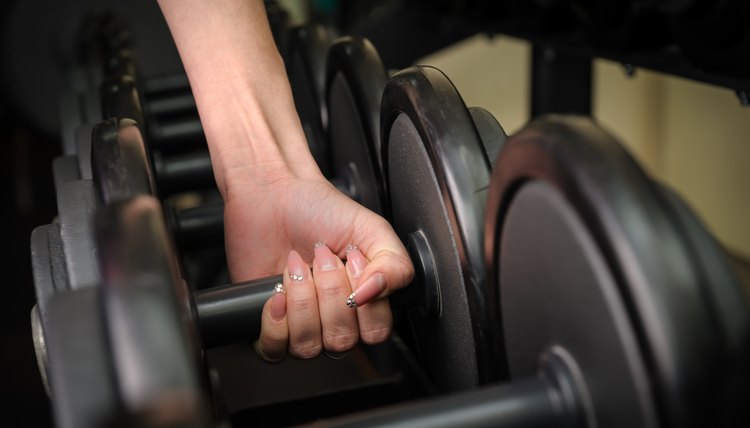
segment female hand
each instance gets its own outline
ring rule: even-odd
[[[322,351],[341,352],[351,349],[359,340],[371,344],[384,341],[391,333],[392,319],[389,303],[383,298],[395,290],[409,284],[413,276],[413,266],[403,245],[391,227],[384,219],[346,197],[324,179],[304,179],[290,177],[236,194],[228,190],[225,207],[226,247],[232,280],[245,280],[284,272],[283,293],[275,294],[264,307],[261,332],[257,348],[261,357],[269,361],[280,361],[288,354],[298,358],[313,358]]]

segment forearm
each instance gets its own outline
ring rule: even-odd
[[[208,143],[219,188],[226,198],[233,183],[251,184],[255,182],[266,183],[291,175],[306,176],[319,174],[308,148],[295,108],[283,62],[273,39],[262,0],[158,0],[175,41],[192,88]]]

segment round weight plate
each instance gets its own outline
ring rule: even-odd
[[[149,195],[155,193],[154,181],[149,164],[144,143],[140,130],[134,121],[127,119],[110,119],[101,123],[94,128],[92,135],[92,149],[91,154],[92,174],[96,189],[100,197],[105,204],[127,199],[137,195]]]
[[[506,133],[495,117],[491,113],[485,109],[480,107],[471,107],[469,109],[472,119],[479,134],[489,161],[493,169],[497,158],[508,138]]]
[[[712,371],[718,361],[714,351],[720,344],[715,326],[706,304],[704,291],[679,228],[675,226],[660,192],[619,144],[587,118],[550,116],[536,120],[511,138],[501,154],[492,179],[486,219],[486,260],[490,268],[488,293],[502,305],[501,319],[509,367],[514,377],[534,373],[537,356],[553,345],[563,346],[574,356],[587,382],[597,421],[604,426],[648,426],[666,420],[679,427],[705,422],[703,408],[712,383]]]
[[[287,69],[295,103],[311,152],[321,170],[326,176],[330,176],[330,155],[326,140],[326,133],[328,117],[325,95],[326,57],[333,38],[324,26],[315,24],[307,24],[294,27],[288,32],[286,57]]]
[[[353,198],[366,207],[377,213],[383,213],[383,187],[380,150],[380,103],[387,78],[387,73],[374,46],[367,39],[350,37],[338,39],[330,49],[327,63],[328,110],[330,117],[329,132],[333,164],[333,175],[345,184]]]
[[[485,275],[482,258],[482,224],[490,166],[470,114],[455,88],[445,75],[433,68],[413,67],[396,73],[388,82],[383,97],[381,121],[382,125],[384,170],[390,198],[392,223],[396,231],[405,243],[415,232],[422,235],[433,257],[435,282],[421,286],[439,288],[441,307],[439,314],[426,316],[417,311],[410,313],[415,340],[428,371],[439,388],[445,391],[472,388],[493,378],[494,364],[488,344],[493,344],[486,299],[483,291]]]
[[[660,190],[664,198],[669,204],[677,226],[681,228],[682,235],[690,251],[694,266],[698,269],[701,276],[701,284],[704,288],[707,303],[718,327],[721,331],[720,338],[725,342],[721,349],[715,349],[715,352],[726,352],[727,359],[742,352],[750,333],[750,303],[742,291],[742,285],[729,263],[727,253],[710,233],[696,214],[675,192],[661,184]],[[717,370],[716,377],[720,377]]]
[[[640,358],[635,334],[627,319],[627,310],[617,294],[615,280],[582,221],[571,206],[549,183],[533,180],[521,185],[506,214],[500,245],[499,272],[501,312],[510,371],[515,379],[538,372],[539,357],[554,344],[563,347],[574,357],[582,372],[589,393],[593,400],[597,425],[611,427],[656,427],[656,416],[646,370]],[[609,403],[618,403],[609,409]]]
[[[201,349],[190,292],[178,275],[177,261],[167,234],[158,201],[150,196],[138,196],[130,200],[120,201],[103,208],[96,220],[96,232],[103,275],[102,301],[104,315],[120,396],[126,409],[131,413],[138,415],[170,410],[158,416],[176,418],[181,423],[195,423],[207,417],[205,390],[206,380],[200,371]]]

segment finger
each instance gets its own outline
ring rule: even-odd
[[[255,344],[255,349],[260,358],[270,363],[278,363],[284,360],[287,354],[289,335],[286,314],[286,296],[284,291],[286,286],[279,282],[273,290],[273,295],[265,302],[262,313],[260,337]],[[285,282],[287,282],[285,274]]]
[[[322,330],[322,338],[324,349],[335,352],[342,352],[350,349],[355,346],[359,339],[359,333],[356,314],[342,304],[351,293],[351,288],[344,264],[339,257],[332,252],[324,243],[320,242],[314,248],[315,255],[313,266],[313,274],[318,300]]]
[[[357,309],[356,312],[359,329],[359,336],[364,343],[371,344],[381,343],[387,339],[391,332],[393,322],[390,305],[388,299],[381,299],[372,301],[368,304]],[[365,268],[370,263],[357,247],[349,246],[346,252],[346,268],[350,284],[357,284]]]
[[[370,262],[364,269],[355,287],[356,291],[347,299],[347,305],[352,308],[360,307],[373,300],[385,297],[394,291],[410,284],[414,275],[414,268],[405,248],[391,227],[385,220],[381,219],[379,227],[380,231],[376,232],[378,237],[372,244],[365,248],[359,247],[363,254]]]
[[[286,287],[287,307],[287,319],[289,331],[289,354],[297,358],[307,359],[316,357],[322,350],[321,333],[321,327],[317,296],[314,282],[310,269],[296,251],[291,251],[288,257],[288,269],[285,276],[290,286]]]

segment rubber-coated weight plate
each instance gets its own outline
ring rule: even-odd
[[[112,352],[114,369],[118,383],[118,392],[124,406],[130,414],[140,415],[158,411],[173,410],[161,416],[174,418],[177,425],[187,423],[203,426],[200,422],[206,419],[205,381],[200,369],[201,349],[189,287],[179,278],[177,261],[157,200],[150,196],[137,196],[129,200],[120,200],[103,208],[96,217],[96,234],[103,274],[102,301],[107,334]]]
[[[377,213],[383,213],[383,184],[381,167],[380,142],[380,103],[387,78],[387,73],[374,46],[365,38],[344,37],[336,40],[329,53],[327,64],[328,109],[330,117],[329,130],[333,170],[333,175],[343,183],[353,198],[366,207]]]
[[[151,173],[145,147],[141,133],[136,123],[129,119],[109,119],[94,127],[92,141],[92,169],[93,179],[99,196],[106,205],[119,200],[125,200],[137,195],[155,193],[154,180]]]
[[[382,125],[384,170],[390,197],[392,224],[402,240],[408,243],[414,234],[422,235],[434,262],[436,280],[429,284],[412,284],[418,286],[439,288],[439,314],[411,312],[415,338],[425,365],[439,388],[446,391],[472,388],[493,378],[494,363],[487,345],[491,336],[486,299],[484,293],[484,270],[482,258],[482,224],[490,166],[471,116],[455,88],[445,75],[432,67],[413,67],[397,73],[388,81],[383,97],[381,121]]]
[[[672,190],[661,184],[660,190],[664,198],[669,204],[675,219],[675,224],[680,228],[686,245],[690,251],[694,265],[698,270],[706,297],[706,304],[710,307],[710,311],[715,318],[716,325],[722,332],[720,336],[724,342],[723,350],[730,356],[742,351],[742,347],[748,339],[748,326],[750,322],[750,303],[742,291],[742,285],[730,265],[726,251],[711,234],[695,212]]]
[[[580,217],[559,192],[544,181],[531,180],[520,187],[509,206],[503,226],[498,264],[502,321],[510,372],[513,378],[529,377],[538,371],[538,357],[554,345],[562,347],[573,356],[582,369],[589,396],[593,398],[596,425],[610,427],[656,427],[657,420],[645,367],[639,355],[636,336],[627,319],[627,309],[617,294],[615,278],[607,268],[606,262]]]
[[[618,143],[587,118],[550,116],[535,121],[511,138],[501,154],[492,181],[486,220],[486,260],[491,269],[488,289],[502,306],[502,324],[509,363],[514,375],[527,374],[536,361],[529,361],[547,347],[564,342],[584,373],[598,368],[600,375],[591,372],[596,382],[589,385],[598,420],[618,420],[619,410],[610,403],[618,402],[632,414],[621,416],[623,421],[636,416],[649,425],[654,413],[642,401],[650,391],[656,404],[655,415],[679,427],[708,424],[710,394],[717,368],[725,363],[719,331],[706,303],[706,293],[681,230],[676,224],[660,191]],[[618,368],[612,356],[599,360],[617,345],[622,350],[612,354],[629,360]],[[631,374],[627,383],[614,380],[623,368]],[[628,400],[611,401],[629,390],[638,392]],[[596,338],[609,325],[614,329],[608,338]],[[592,357],[587,349],[603,349]],[[592,299],[598,295],[605,301],[596,304]],[[601,384],[608,376],[612,380],[608,386]],[[645,368],[645,386],[639,367]]]
[[[493,169],[496,161],[496,160],[507,140],[507,134],[494,116],[490,112],[483,108],[479,107],[471,107],[469,109],[472,119],[479,134],[489,161]]]

